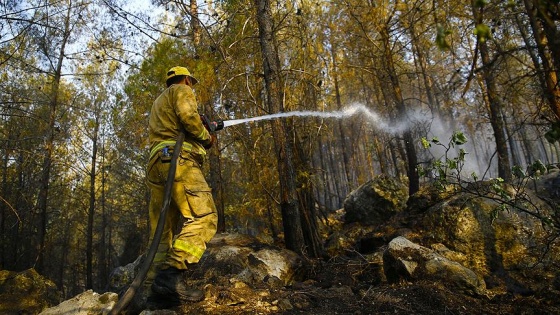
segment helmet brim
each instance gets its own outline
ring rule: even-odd
[[[187,78],[188,76],[191,83],[192,86],[193,84],[193,86],[199,82],[196,78],[190,75],[187,75]]]

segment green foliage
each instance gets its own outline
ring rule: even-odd
[[[489,26],[483,23],[479,23],[481,24],[476,25],[475,30],[474,28],[473,32],[477,37],[479,41],[483,43],[492,37],[491,30]]]
[[[505,188],[505,182],[502,178],[498,177],[498,178],[491,180],[491,187],[494,193],[498,196],[503,200],[506,201],[511,200],[511,197],[509,193]]]
[[[451,143],[453,146],[462,145],[466,143],[467,141],[467,139],[465,135],[461,132],[454,132],[451,138]]]
[[[475,3],[475,7],[479,8],[483,8],[484,6],[488,4],[488,0],[476,0]]]
[[[512,167],[512,171],[515,176],[520,179],[516,185],[510,183],[506,183],[504,179],[499,177],[487,181],[479,182],[478,175],[474,172],[470,174],[473,182],[465,180],[460,174],[465,162],[466,152],[460,147],[456,157],[449,157],[450,149],[464,144],[468,141],[462,132],[454,132],[447,145],[440,142],[437,138],[433,138],[431,141],[425,138],[421,138],[421,143],[426,150],[434,144],[442,147],[446,150],[443,156],[433,161],[427,166],[419,170],[420,176],[424,176],[434,180],[432,184],[443,192],[448,185],[454,185],[461,188],[461,191],[474,194],[473,195],[494,200],[498,204],[492,212],[491,217],[493,222],[501,212],[514,208],[519,211],[535,217],[545,224],[559,230],[558,217],[551,217],[541,212],[541,210],[536,208],[535,203],[530,200],[525,192],[525,187],[528,183],[530,179],[534,179],[548,171],[547,166],[539,160],[535,162],[527,167],[527,173],[519,166]]]
[[[465,162],[465,158],[468,153],[462,148],[458,149],[456,156],[452,157],[451,154],[454,147],[465,144],[467,141],[466,136],[461,132],[454,132],[450,138],[448,144],[441,143],[437,137],[435,137],[429,140],[424,137],[421,140],[422,146],[427,149],[434,145],[444,148],[444,154],[435,160],[429,165],[425,167],[419,167],[419,175],[427,177],[435,175],[436,183],[439,187],[444,187],[449,181],[448,176],[454,176],[458,177],[462,170]]]
[[[451,34],[452,33],[449,29],[443,28],[445,27],[441,25],[437,25],[435,42],[438,48],[442,50],[446,50],[452,48],[447,39],[447,36]]]
[[[527,176],[537,177],[546,173],[548,169],[546,165],[543,162],[539,160],[536,161],[527,167],[528,172]]]
[[[557,122],[553,123],[552,122],[550,129],[544,135],[546,140],[551,143],[554,143],[560,140],[560,121]]]
[[[548,166],[544,164],[541,160],[538,160],[527,166],[526,171],[521,168],[521,167],[516,165],[512,169],[512,171],[515,177],[519,179],[537,178],[542,175],[547,173],[549,170]]]

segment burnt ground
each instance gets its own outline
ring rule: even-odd
[[[423,281],[413,282],[405,281],[389,284],[380,277],[379,267],[349,260],[336,262],[330,261],[310,270],[307,279],[287,287],[270,279],[266,280],[259,285],[248,285],[233,278],[218,277],[209,282],[205,280],[195,271],[187,282],[192,285],[205,289],[206,297],[205,301],[168,308],[179,314],[346,314],[443,314],[448,315],[471,314],[560,314],[560,293],[554,289],[550,291],[529,296],[522,296],[504,292],[500,293],[490,292],[488,296],[469,296],[452,290],[442,283]]]

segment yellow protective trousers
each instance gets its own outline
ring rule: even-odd
[[[202,156],[183,149],[177,161],[176,175],[172,190],[170,206],[167,213],[163,232],[153,264],[147,276],[146,282],[150,284],[158,270],[173,267],[182,270],[186,269],[188,264],[197,263],[206,249],[206,245],[216,233],[218,219],[215,205],[211,193],[211,189],[208,185],[201,170]],[[151,227],[150,242],[151,244],[160,215],[164,197],[164,188],[170,164],[168,159],[162,156],[162,152],[156,152],[150,159],[147,169],[147,179],[151,195],[149,207],[150,229]],[[169,146],[168,150],[171,155],[174,147]]]

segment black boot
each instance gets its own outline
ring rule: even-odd
[[[159,271],[154,280],[151,288],[153,292],[159,295],[163,298],[179,302],[198,302],[204,300],[204,293],[199,289],[187,287],[187,286],[183,278],[183,271],[172,267]]]

